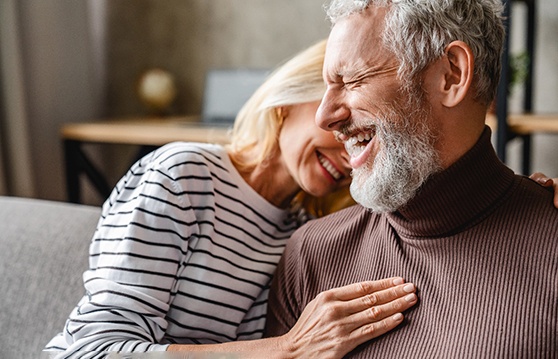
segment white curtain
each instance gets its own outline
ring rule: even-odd
[[[25,103],[26,103],[23,73],[20,33],[17,11],[17,0],[0,0],[0,83],[2,87],[0,93],[2,95],[0,117],[0,194],[32,197],[35,193],[33,182],[28,125],[28,120]]]

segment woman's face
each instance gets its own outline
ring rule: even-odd
[[[296,105],[283,108],[285,119],[279,135],[279,145],[285,167],[291,176],[301,189],[314,196],[323,196],[350,184],[350,167],[348,161],[348,155],[345,150],[343,144],[334,139],[333,134],[318,127],[315,121],[315,117],[320,101]]]

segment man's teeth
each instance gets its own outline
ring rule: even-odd
[[[318,152],[318,157],[319,161],[321,164],[335,180],[339,180],[342,176],[342,174],[324,157],[320,154]]]
[[[360,133],[358,136],[358,141],[361,142],[365,140],[368,141],[372,138],[372,135],[369,133]]]
[[[351,137],[344,142],[345,148],[348,153],[351,157],[355,157],[364,151],[366,145],[373,137],[372,133],[366,132],[368,133],[360,133],[356,136]]]

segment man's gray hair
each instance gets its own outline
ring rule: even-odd
[[[363,12],[368,6],[388,7],[383,41],[387,48],[392,51],[400,63],[399,75],[402,80],[413,80],[432,62],[442,57],[447,46],[453,41],[460,40],[468,44],[474,54],[474,78],[473,85],[476,90],[476,99],[488,105],[492,101],[496,93],[501,69],[501,57],[505,35],[505,30],[502,17],[503,7],[501,0],[333,0],[325,7],[328,18],[333,25],[341,19],[355,13]]]

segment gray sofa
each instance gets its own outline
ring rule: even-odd
[[[100,214],[100,208],[59,202],[0,196],[0,327],[0,358],[39,358],[43,347],[55,334],[62,330],[65,320],[72,309],[83,294],[82,273],[87,269],[87,260],[88,248]]]

